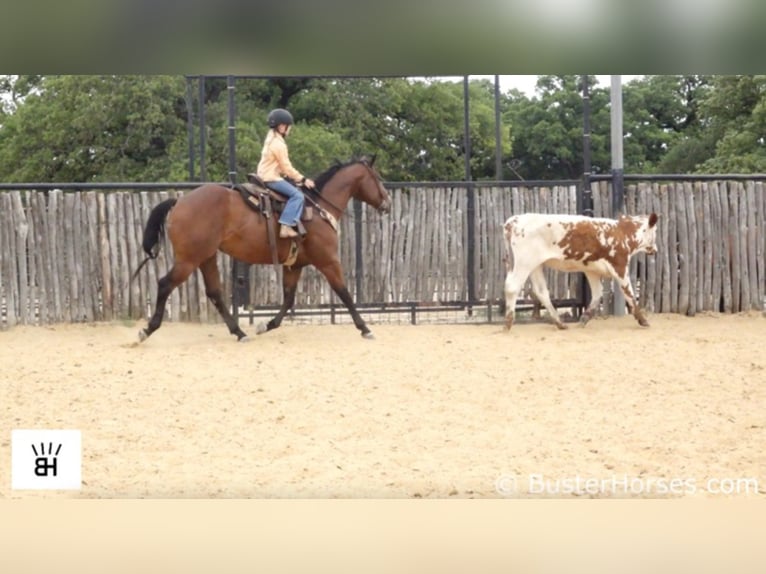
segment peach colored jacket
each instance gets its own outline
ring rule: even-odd
[[[289,159],[287,145],[283,137],[273,129],[270,129],[265,139],[262,150],[260,162],[257,167],[257,174],[263,181],[267,182],[276,181],[285,177],[299,183],[305,177],[296,169],[292,165]]]

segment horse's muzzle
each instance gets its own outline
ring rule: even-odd
[[[390,212],[391,208],[391,199],[387,199],[382,202],[378,208],[378,211],[386,214]]]

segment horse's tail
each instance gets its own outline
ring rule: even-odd
[[[514,221],[513,218],[509,218],[505,223],[503,228],[504,240],[504,258],[503,258],[507,271],[510,272],[513,268],[513,254],[512,245],[513,225]]]
[[[153,208],[150,214],[143,232],[142,245],[143,249],[147,256],[141,263],[133,274],[132,279],[135,279],[139,272],[148,261],[157,257],[159,252],[159,242],[161,233],[163,233],[167,215],[171,209],[177,202],[177,198],[171,198],[162,202]]]

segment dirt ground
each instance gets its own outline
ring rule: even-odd
[[[766,497],[766,320],[759,312],[745,315],[652,316],[650,329],[639,328],[631,317],[595,319],[586,327],[559,331],[547,323],[518,325],[508,334],[498,325],[371,325],[376,340],[364,340],[352,325],[302,325],[286,323],[276,331],[251,338],[250,343],[237,343],[223,325],[166,324],[144,344],[136,345],[139,324],[122,323],[13,328],[0,333],[0,498],[305,498],[698,497]],[[10,489],[11,429],[80,429],[82,433],[82,489],[78,491],[22,491]]]

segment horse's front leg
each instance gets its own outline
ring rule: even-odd
[[[284,317],[294,304],[297,287],[303,267],[298,267],[290,268],[282,267],[283,275],[282,281],[283,291],[283,302],[281,307],[276,316],[271,319],[268,323],[262,322],[257,326],[256,331],[258,335],[262,334],[279,327]]]
[[[369,339],[374,339],[374,336],[359,313],[351,296],[345,284],[342,268],[339,261],[334,261],[317,269],[324,275],[335,292],[347,308],[355,325],[363,337]]]

